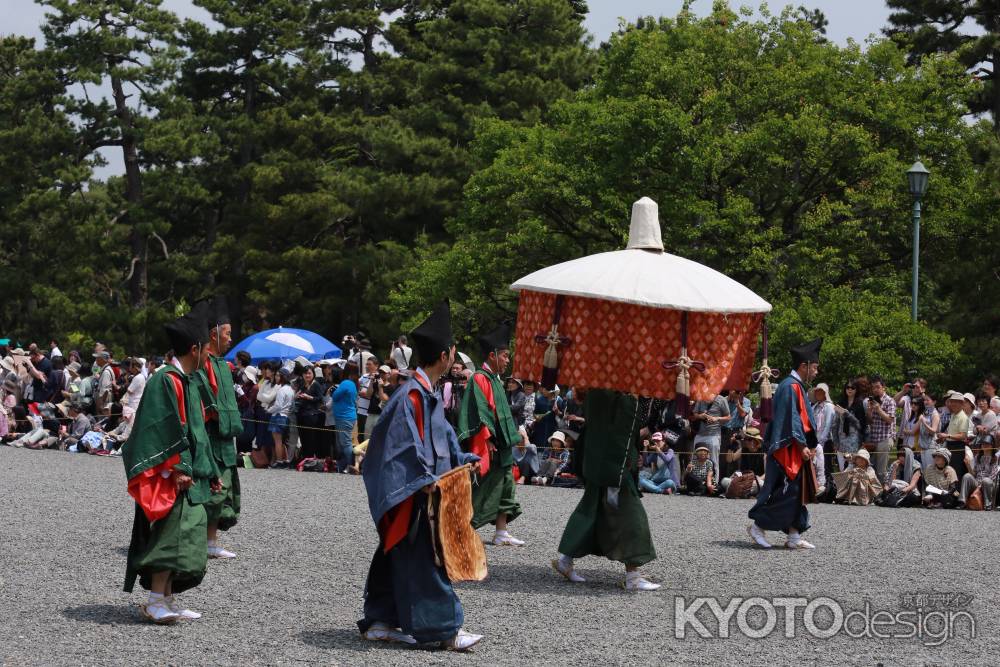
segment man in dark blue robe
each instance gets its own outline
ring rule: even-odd
[[[768,426],[765,444],[767,452],[764,483],[748,516],[754,521],[746,529],[752,540],[763,548],[772,548],[765,535],[766,530],[780,530],[789,535],[785,547],[792,549],[814,549],[813,545],[801,537],[810,526],[806,503],[815,500],[809,496],[815,492],[815,473],[812,467],[813,449],[816,445],[813,414],[807,396],[808,386],[818,373],[821,338],[792,349],[793,371],[780,384],[774,396],[774,419]]]
[[[357,623],[365,639],[413,644],[435,644],[451,650],[466,651],[483,638],[462,630],[463,610],[444,568],[436,564],[426,499],[438,478],[454,467],[479,461],[478,456],[461,452],[455,432],[445,418],[442,398],[433,390],[438,378],[453,365],[455,351],[451,333],[449,304],[445,301],[411,335],[420,363],[412,378],[393,393],[374,429],[362,467],[371,515],[379,531],[379,544],[370,567],[365,590],[364,618]]]

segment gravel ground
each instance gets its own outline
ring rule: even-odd
[[[657,496],[644,498],[659,558],[644,569],[665,587],[656,593],[630,594],[620,590],[622,566],[591,557],[577,564],[589,583],[570,585],[549,568],[563,526],[581,493],[577,490],[518,488],[525,514],[511,526],[529,544],[524,548],[488,548],[490,576],[484,583],[458,585],[469,630],[487,635],[473,656],[366,644],[356,632],[364,580],[376,541],[360,478],[284,471],[243,471],[243,520],[223,541],[240,555],[232,562],[211,562],[204,584],[183,599],[206,616],[200,621],[171,627],[154,627],[141,620],[137,608],[145,593],[121,593],[132,514],[119,459],[0,448],[0,665],[220,664],[461,664],[473,660],[487,664],[818,664],[996,664],[1000,648],[995,611],[999,597],[992,565],[999,514],[822,506],[814,509],[813,552],[760,551],[751,547],[744,531],[749,502]],[[784,608],[777,608],[776,629],[766,638],[747,641],[732,620],[730,636],[722,639],[707,605],[696,616],[714,636],[702,639],[689,623],[684,639],[675,635],[677,597],[713,596],[724,609],[732,598],[796,596],[836,598],[845,609],[898,612],[911,603],[902,594],[962,594],[963,599],[926,600],[925,609],[966,609],[977,621],[973,639],[966,622],[955,622],[955,637],[936,647],[932,638],[812,637],[806,630],[801,607],[792,626],[794,638],[784,638]],[[750,625],[759,629],[767,620],[759,607],[749,612]],[[814,616],[820,629],[830,625],[829,608]],[[862,632],[864,622],[855,617],[851,634]],[[906,633],[905,625],[880,630]]]

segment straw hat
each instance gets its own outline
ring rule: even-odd
[[[565,445],[566,441],[565,436],[561,431],[555,431],[549,439],[549,443],[553,440],[558,440],[561,444]]]

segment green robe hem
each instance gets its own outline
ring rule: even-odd
[[[227,531],[237,524],[240,511],[240,483],[238,469],[234,466],[223,469],[220,478],[223,489],[217,493],[212,493],[205,505],[208,524],[216,523],[219,530]]]
[[[166,517],[150,524],[139,504],[135,504],[135,513],[124,588],[124,592],[132,592],[137,578],[144,589],[150,589],[152,575],[157,572],[168,571],[172,573],[170,590],[177,594],[198,586],[204,577],[207,567],[207,515],[203,505],[192,503],[185,492],[179,496],[170,513]]]
[[[607,487],[586,484],[584,494],[568,521],[559,544],[559,552],[572,558],[578,558],[590,555],[602,556],[629,566],[641,566],[655,559],[656,555],[651,536],[647,516],[633,478],[628,474],[620,488],[617,508],[612,507],[607,500]]]
[[[508,517],[508,523],[517,518],[522,512],[520,505],[515,501],[515,485],[511,466],[500,466],[495,459],[487,475],[478,478],[478,484],[473,486],[472,499],[474,516],[472,522],[476,529],[488,524],[495,524],[498,516],[505,513]]]

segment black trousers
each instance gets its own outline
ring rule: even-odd
[[[324,417],[322,413],[299,415],[297,420],[298,424],[298,432],[301,445],[300,458],[319,457],[325,457],[324,435],[325,431],[319,430],[323,425]]]
[[[689,474],[684,477],[684,484],[687,495],[706,495],[708,492],[706,481],[698,479],[693,474]]]

